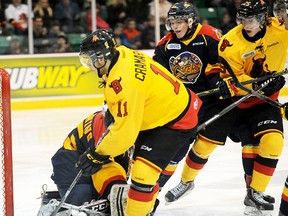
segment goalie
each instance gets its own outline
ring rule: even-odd
[[[95,146],[106,130],[113,121],[113,118],[109,111],[104,107],[103,111],[96,112],[90,115],[68,134],[67,138],[64,140],[63,145],[54,155],[51,160],[53,167],[53,173],[51,177],[57,186],[61,199],[64,196],[80,169],[75,168],[76,163],[79,159],[80,155],[84,153],[90,146]],[[102,199],[107,200],[113,185],[118,184],[127,184],[128,170],[130,158],[130,151],[126,151],[125,153],[114,158],[114,161],[110,163],[106,169],[102,169],[98,172],[90,177],[82,175],[67,197],[65,203],[71,204],[75,206],[80,206],[92,200]]]

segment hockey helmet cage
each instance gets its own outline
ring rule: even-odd
[[[266,23],[268,15],[268,9],[267,5],[264,0],[246,0],[242,1],[236,15],[238,25],[240,22],[241,24],[241,20],[244,19],[254,18],[254,16],[259,23],[260,28],[261,27],[266,25]]]
[[[276,0],[273,5],[273,14],[276,18],[282,22],[283,22],[283,16],[287,16],[288,12],[288,0]]]
[[[80,45],[80,52],[79,57],[81,62],[83,66],[88,68],[92,66],[95,67],[95,62],[100,59],[104,58],[105,62],[103,66],[96,68],[98,69],[102,68],[106,64],[107,59],[112,59],[116,52],[116,46],[117,44],[115,39],[112,33],[105,29],[98,29],[90,34],[84,39],[83,40]]]
[[[178,2],[171,6],[168,12],[166,20],[166,27],[167,31],[171,31],[172,30],[171,27],[170,20],[175,19],[181,20],[185,20],[189,24],[189,28],[192,28],[193,23],[197,22],[197,19],[196,10],[193,4],[186,2]]]

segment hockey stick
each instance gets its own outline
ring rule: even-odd
[[[204,128],[208,125],[210,124],[221,117],[240,104],[252,96],[254,95],[252,93],[248,93],[248,94],[242,97],[238,100],[231,104],[221,111],[197,127],[197,132],[198,132]],[[262,85],[257,87],[255,90],[255,92],[259,93],[257,92],[259,91],[265,87],[269,84],[269,80],[268,82]]]
[[[266,80],[270,78],[271,78],[287,74],[288,73],[288,69],[286,67],[283,71],[271,74],[269,74],[264,76],[249,80],[242,82],[240,83],[243,85],[251,84],[254,83]],[[200,97],[206,96],[212,94],[217,93],[219,92],[219,88],[214,88],[216,89],[212,89],[204,91],[197,93],[197,96]]]
[[[64,208],[68,211],[66,215],[71,214],[75,215],[76,211],[79,215],[80,212],[84,212],[91,216],[109,216],[108,211],[110,211],[109,205],[110,205],[108,200],[104,199],[100,200],[94,201],[86,205],[78,206],[70,204],[64,202],[61,207]],[[47,205],[41,206],[41,207],[37,215],[38,216],[50,216],[51,214],[57,206],[59,206],[60,201],[59,201],[55,199],[51,199]],[[63,214],[59,213],[60,214],[62,215]]]
[[[261,99],[266,102],[278,108],[280,108],[284,105],[279,102],[272,99],[252,89],[250,89],[246,87],[240,82],[239,81],[236,76],[229,64],[223,57],[219,56],[219,59],[220,61],[228,71],[236,85],[236,86],[245,91],[252,94],[253,95],[258,98]]]
[[[63,204],[66,200],[71,191],[74,187],[76,183],[77,183],[81,176],[83,171],[81,170],[80,170],[77,175],[74,179],[70,186],[61,200],[61,201],[51,216],[56,216],[57,212],[59,211]]]

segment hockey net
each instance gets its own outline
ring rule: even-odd
[[[0,134],[1,142],[0,147],[1,151],[0,156],[1,163],[0,164],[1,168],[0,183],[1,194],[0,195],[0,216],[14,216],[13,197],[13,179],[12,158],[12,154],[11,121],[11,117],[10,94],[10,82],[9,75],[6,70],[0,68],[0,80],[1,90],[0,111],[1,109],[0,115],[1,123],[0,130]]]

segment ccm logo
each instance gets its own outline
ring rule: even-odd
[[[140,148],[141,149],[149,152],[153,149],[149,147],[148,147],[144,145],[143,144]]]
[[[257,126],[259,126],[269,124],[277,124],[277,121],[271,120],[267,120],[259,122]]]

